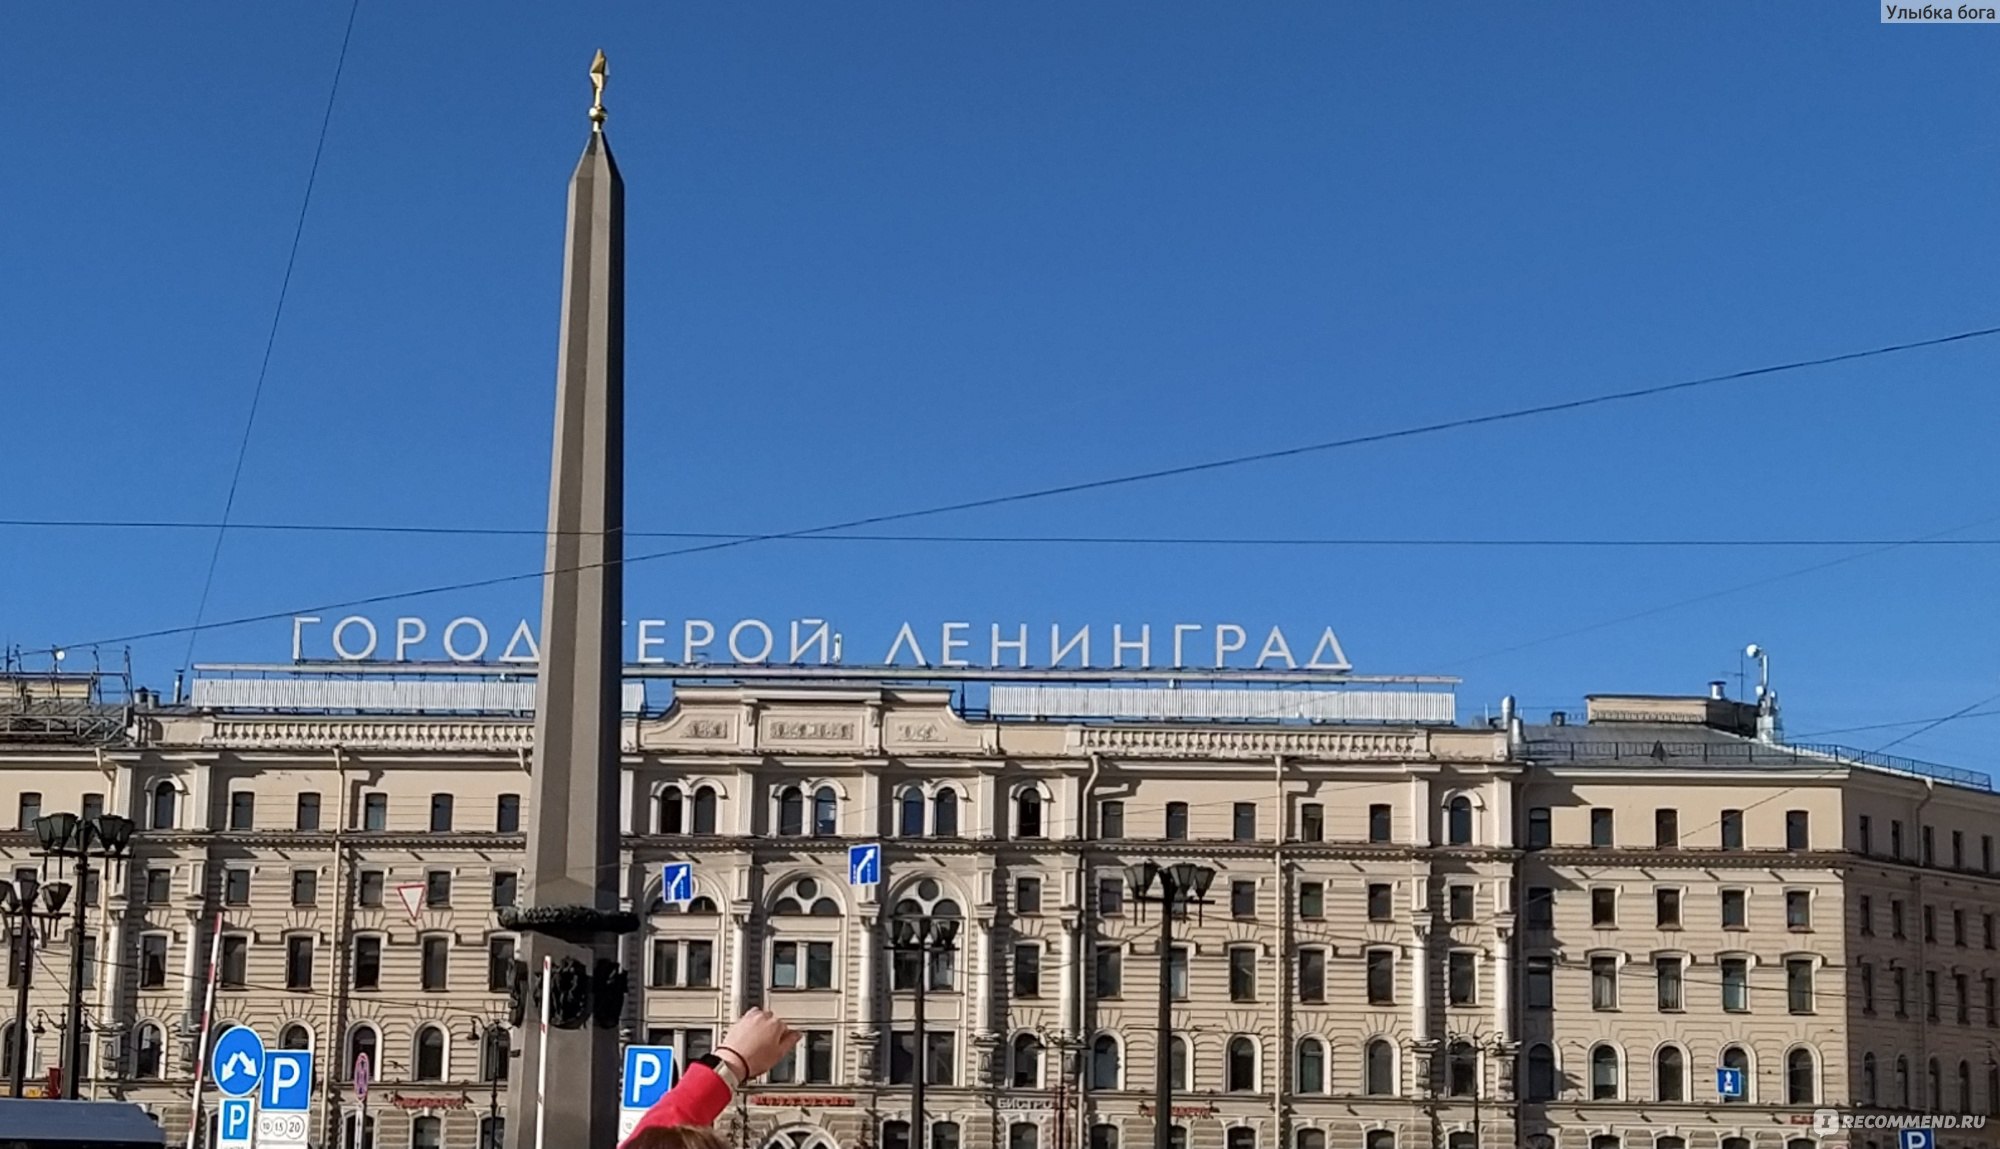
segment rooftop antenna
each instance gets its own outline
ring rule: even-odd
[[[1781,725],[1779,719],[1777,698],[1770,686],[1769,656],[1767,651],[1755,642],[1745,648],[1745,657],[1757,662],[1759,667],[1759,683],[1756,691],[1757,715],[1757,737],[1759,741],[1775,744],[1781,741]]]

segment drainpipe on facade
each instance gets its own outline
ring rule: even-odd
[[[1289,833],[1289,815],[1285,785],[1285,757],[1280,753],[1273,758],[1276,819],[1273,854],[1274,876],[1274,895],[1277,901],[1278,944],[1275,948],[1273,1010],[1275,1041],[1273,1074],[1273,1145],[1280,1149],[1286,1145],[1285,1097],[1288,1074],[1294,1064],[1287,1020],[1289,957],[1292,949],[1290,896],[1282,847]]]
[[[1920,1097],[1921,1109],[1930,1107],[1929,1084],[1929,1016],[1938,995],[1930,994],[1930,936],[1926,928],[1925,865],[1923,846],[1925,828],[1924,811],[1935,796],[1935,780],[1925,777],[1925,797],[1917,804],[1914,827],[1918,841],[1917,871],[1914,880],[1914,898],[1917,914],[1916,929],[1919,958],[1918,966],[1919,1026],[1919,1059],[1912,1072],[1923,1075],[1924,1088]]]
[[[126,862],[122,858],[114,862],[107,862],[101,874],[96,933],[100,954],[109,953],[109,960],[94,960],[98,975],[94,1014],[102,1031],[113,1030],[111,1005],[118,997],[112,990],[124,967],[122,921],[113,933],[110,904],[114,887],[111,877],[114,865],[123,880]],[[99,1100],[99,1085],[104,1076],[101,1032],[93,1032],[91,1041],[81,1061],[82,1065],[97,1064],[99,1072],[89,1074],[90,1100]],[[102,746],[94,749],[97,768],[107,779],[105,810],[114,812],[120,809],[116,767],[107,763]],[[116,888],[126,888],[122,880]]]
[[[346,861],[343,842],[348,806],[348,791],[345,756],[341,747],[335,746],[333,751],[338,793],[332,848],[333,896],[336,909],[333,959],[330,963],[331,983],[328,987],[326,1007],[326,1027],[321,1038],[318,1059],[322,1065],[320,1093],[322,1144],[331,1146],[341,1144],[337,1128],[338,1110],[332,1099],[335,1082],[339,1080],[340,1061],[345,1052],[344,1032],[346,1017],[347,954],[352,916],[346,891]],[[364,1136],[358,1143],[368,1144]]]
[[[1090,879],[1091,843],[1098,836],[1094,807],[1094,794],[1102,769],[1102,757],[1093,751],[1089,758],[1089,770],[1082,787],[1077,820],[1080,838],[1077,859],[1077,894],[1080,911],[1076,960],[1069,974],[1076,981],[1072,1017],[1063,1020],[1069,1032],[1062,1043],[1063,1075],[1075,1072],[1077,1104],[1074,1132],[1076,1149],[1088,1149],[1089,1101],[1084,1036],[1085,1020],[1094,1015],[1094,1002],[1086,1002],[1089,985],[1085,972],[1087,960],[1094,967],[1096,933],[1091,927],[1092,916],[1090,902],[1093,892]]]

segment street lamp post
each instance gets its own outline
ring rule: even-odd
[[[84,1066],[83,1016],[87,893],[93,856],[109,861],[122,859],[134,828],[131,820],[116,814],[103,814],[84,819],[68,812],[37,817],[34,827],[44,857],[75,858],[74,918],[72,922],[69,996],[64,1041],[62,1094],[64,1099],[77,1100]]]
[[[58,920],[70,890],[69,883],[58,881],[42,885],[32,873],[21,875],[17,881],[0,880],[0,912],[9,920],[12,936],[18,939],[16,1021],[12,1034],[11,1097],[20,1098],[24,1092],[30,1034],[28,1015],[33,968],[33,953],[38,920],[45,922]],[[34,908],[38,892],[47,907],[43,912]]]
[[[489,1111],[485,1129],[479,1141],[478,1149],[501,1149],[502,1140],[499,1127],[498,1090],[509,1069],[506,1059],[511,1057],[511,1050],[496,1063],[492,1059],[494,1031],[505,1032],[505,1027],[496,1022],[473,1019],[469,1024],[469,1035],[476,1044],[482,1073],[489,1082]]]
[[[892,919],[890,949],[897,954],[909,953],[918,955],[915,981],[912,1085],[911,1149],[927,1149],[928,1143],[924,1104],[924,1095],[927,1072],[927,1040],[925,1028],[925,1005],[932,955],[953,951],[960,923],[957,919],[907,916]],[[889,1043],[893,1059],[893,1025]]]
[[[1165,866],[1149,861],[1127,866],[1126,873],[1135,903],[1156,902],[1161,908],[1158,948],[1160,965],[1155,1095],[1155,1128],[1154,1149],[1170,1149],[1172,1123],[1171,1102],[1173,1079],[1170,1052],[1172,1017],[1171,955],[1173,944],[1172,923],[1177,909],[1184,917],[1189,907],[1209,904],[1206,895],[1217,872],[1211,867],[1185,861]]]

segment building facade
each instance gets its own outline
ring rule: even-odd
[[[1986,1114],[2000,1109],[1999,873],[2000,804],[1978,776],[1759,739],[1758,708],[1714,697],[1593,697],[1581,723],[1331,724],[1015,720],[975,717],[948,687],[772,682],[680,686],[670,707],[627,719],[623,801],[625,886],[643,927],[627,939],[626,1040],[701,1054],[745,1007],[769,1006],[806,1033],[796,1055],[717,1123],[743,1149],[911,1148],[909,1078],[924,1067],[932,1149],[1131,1149],[1151,1145],[1154,1074],[1164,1053],[1174,1079],[1173,1118],[1184,1149],[1505,1149],[1793,1149],[1894,1144],[1893,1132],[1815,1130],[1816,1109]],[[134,1100],[184,1136],[213,957],[213,1026],[253,1025],[268,1044],[316,1051],[316,1143],[431,1146],[471,1149],[503,1121],[511,1050],[535,1032],[509,1024],[514,938],[497,922],[520,880],[533,726],[524,716],[202,710],[141,704],[116,720],[15,722],[0,741],[0,805],[21,829],[0,835],[0,865],[52,879],[27,828],[46,812],[123,813],[139,825],[126,859],[86,885],[86,1095]],[[11,1073],[14,1026],[28,1025],[31,1082],[57,1062],[73,930],[38,922],[25,1018],[14,1009],[23,946],[12,929],[0,1045]],[[1134,899],[1126,867],[1148,861],[1213,867],[1206,904],[1174,922],[1164,955],[1158,906]],[[889,945],[896,915],[960,919],[957,951],[925,960]],[[848,846],[883,843],[881,884],[849,885]],[[691,899],[663,902],[662,866],[693,862]],[[2000,1146],[1990,1130],[1941,1132],[1945,1146]],[[351,1071],[360,1053],[371,1063],[365,1113]],[[1741,1097],[1718,1094],[1721,1069],[1739,1071]],[[17,716],[43,696],[32,683],[15,690]],[[1162,980],[1172,999],[1164,1049],[1158,1021]]]

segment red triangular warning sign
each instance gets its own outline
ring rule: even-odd
[[[413,923],[419,922],[424,906],[425,885],[421,883],[405,883],[395,887],[396,892]]]

